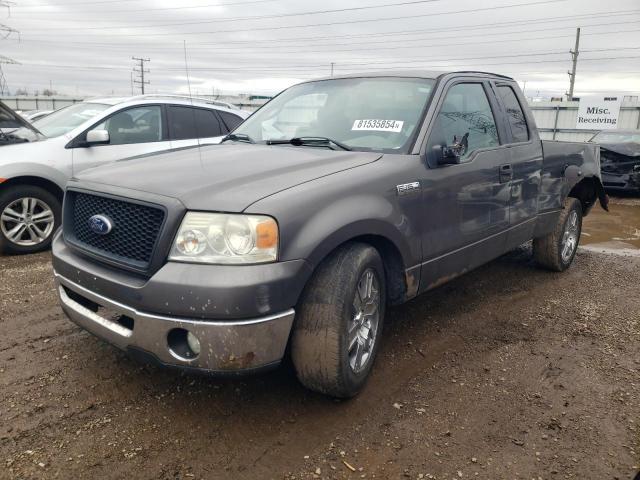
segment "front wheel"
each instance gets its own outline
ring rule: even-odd
[[[50,246],[53,234],[59,225],[61,214],[61,206],[59,200],[52,194],[41,187],[24,185],[16,185],[8,188],[0,194],[0,253],[19,254],[33,253],[44,250]]]
[[[569,197],[565,202],[564,208],[561,213],[554,229],[551,233],[545,236],[534,240],[533,245],[534,258],[538,264],[548,269],[560,272],[566,270],[572,263],[576,253],[581,234],[582,222],[582,207],[580,201],[577,199]]]
[[[334,397],[347,398],[356,395],[364,385],[371,370],[379,347],[386,305],[384,268],[377,250],[369,245],[354,242],[343,246],[322,263],[306,287],[299,305],[292,340],[291,351],[294,367],[300,382],[308,388]]]

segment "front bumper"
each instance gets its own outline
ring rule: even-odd
[[[250,371],[278,364],[284,354],[294,317],[294,310],[290,309],[283,312],[258,318],[229,321],[215,321],[163,316],[142,312],[95,293],[55,273],[56,290],[63,310],[70,319],[81,327],[121,349],[141,354],[146,357],[151,357],[163,365],[221,373]],[[200,352],[197,356],[185,346],[186,331],[196,336],[200,344]],[[103,307],[94,313],[96,306]],[[108,316],[102,311],[109,311]]]
[[[640,171],[630,173],[620,174],[602,172],[602,182],[605,189],[614,190],[634,192],[640,191]]]
[[[218,321],[231,321],[265,317],[286,311],[297,304],[300,294],[312,272],[310,264],[303,260],[282,261],[274,263],[254,265],[205,265],[171,262],[167,262],[149,278],[140,277],[132,273],[111,267],[81,253],[66,244],[60,230],[53,239],[52,248],[53,268],[60,276],[105,298],[112,299],[133,309],[162,316]]]

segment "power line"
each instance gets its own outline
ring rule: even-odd
[[[303,48],[303,50],[283,50],[279,49],[277,53],[281,54],[302,53],[323,53],[332,54],[346,52],[361,52],[363,48],[349,49],[311,50]],[[495,39],[497,40],[477,41],[472,41],[453,43],[448,42],[440,43],[429,42],[425,47],[459,46],[501,43],[507,40],[503,39]],[[544,36],[516,38],[508,39],[508,41],[550,40],[564,38],[573,38],[573,35],[557,35],[555,36]],[[592,32],[584,35],[608,35],[640,31],[640,29],[633,29],[629,30],[622,30],[603,32]],[[379,47],[375,47],[376,52],[383,50],[406,50],[406,45],[401,46]],[[418,48],[423,47],[420,45],[414,45],[414,48]],[[238,55],[234,51],[229,54]],[[367,50],[366,45],[363,47]]]
[[[593,17],[601,18],[640,13],[640,9],[634,10],[618,10],[611,12],[597,12],[578,15],[540,18],[523,20],[514,20],[506,22],[482,23],[470,25],[459,25],[455,27],[446,27],[411,30],[399,30],[374,33],[376,38],[393,35],[404,35],[427,34],[445,31],[449,32],[462,30],[467,31],[488,28],[503,28],[520,25],[528,25],[541,23],[562,22],[581,20],[589,20]],[[325,40],[333,40],[339,38],[354,38],[371,37],[371,32],[361,34],[342,34],[327,36],[316,36],[273,38],[269,38],[268,42],[291,42]],[[64,41],[46,40],[47,44],[54,43],[59,44],[72,45],[120,46],[130,48],[130,43],[117,45],[112,43],[98,42],[83,42],[63,40]],[[257,40],[234,40],[225,39],[225,45],[236,44],[247,44],[254,48]],[[588,25],[582,24],[583,27],[589,27],[615,25],[620,25],[626,23],[638,23],[638,21],[625,22],[603,23]],[[210,42],[196,42],[189,45],[219,45],[219,41],[214,43]],[[554,27],[538,30],[529,30],[530,32],[537,31],[555,30],[560,27]],[[22,40],[27,43],[45,42],[43,40]],[[158,46],[158,41],[152,41],[154,46]],[[506,33],[522,33],[522,30],[518,32],[503,32]],[[166,45],[173,45],[172,42]]]
[[[129,25],[124,25],[89,27],[79,28],[79,30],[99,30],[123,28],[150,28],[180,26],[189,26],[203,24],[210,24],[214,23],[272,19],[284,18],[302,16],[308,16],[332,13],[342,13],[354,11],[403,6],[439,2],[444,0],[410,0],[397,3],[353,7],[292,13],[252,16],[230,17],[222,17],[210,20],[202,20],[191,22],[185,22],[161,24]],[[54,29],[45,29],[40,31],[51,31],[62,30],[65,28],[58,28]],[[567,1],[565,0],[552,0],[555,1]]]
[[[341,46],[364,45],[368,47],[372,45],[379,44],[387,45],[391,43],[400,43],[407,45],[420,40],[426,41],[432,39],[428,38],[418,38],[387,40],[381,40],[377,41],[322,44],[315,44],[316,47],[332,47]],[[224,52],[241,51],[246,47],[238,45],[229,45],[226,41],[224,46],[217,46],[219,42],[213,44],[205,43],[194,43],[192,49],[206,51],[221,50]],[[117,44],[86,42],[63,42],[56,43],[67,45],[79,45],[88,48],[95,48],[95,46],[99,46],[114,50],[130,48],[130,44]],[[558,30],[557,26],[550,28],[534,29],[504,32],[497,32],[483,33],[484,37],[516,34],[541,32]],[[636,21],[614,22],[591,24],[583,24],[583,27],[595,27],[615,25],[635,24],[640,23],[640,19]],[[274,45],[254,45],[255,42],[248,42],[251,50],[274,49]],[[172,46],[158,46],[154,47],[146,47],[147,50],[156,50],[161,51],[176,50],[180,47]],[[569,38],[573,35],[562,35],[553,37],[537,37],[534,39],[547,38]],[[437,40],[459,38],[459,35],[451,36],[439,36]],[[53,43],[37,40],[33,41],[23,40],[24,43]],[[296,45],[284,45],[277,48],[287,48],[296,47]],[[594,32],[591,34],[612,33],[610,34],[618,33],[618,31],[610,32]],[[423,31],[426,36],[436,32]],[[300,47],[306,52],[308,51],[307,47]],[[384,34],[376,34],[376,38]],[[449,30],[452,31],[458,30],[454,28]],[[284,51],[278,50],[278,54]],[[517,38],[508,40],[519,40]],[[471,42],[474,44],[478,42]]]
[[[239,2],[201,5],[191,6],[169,7],[165,7],[141,9],[124,9],[117,10],[109,9],[108,13],[131,13],[157,11],[168,11],[194,9],[208,8],[230,6],[238,6],[262,3],[271,3],[278,0],[250,0],[245,2]],[[131,1],[141,1],[139,0],[119,0],[112,2],[85,2],[73,4],[64,4],[56,3],[55,6],[88,5],[93,4],[128,3]],[[50,8],[52,5],[28,5],[16,7],[20,10],[34,8]],[[51,12],[36,12],[39,14],[58,14],[69,15],[69,11],[55,11]],[[94,13],[93,10],[82,11],[82,10],[73,9],[73,14],[84,13]],[[24,12],[32,18],[33,12]]]
[[[564,16],[502,22],[484,23],[468,25],[459,25],[455,27],[443,27],[426,29],[379,32],[374,33],[376,38],[393,35],[404,35],[427,34],[442,32],[466,31],[490,28],[504,28],[521,25],[527,25],[562,21],[587,20],[593,17],[600,18],[640,13],[639,9],[633,10],[622,10],[606,13],[595,13],[576,15],[570,17]],[[264,40],[271,42],[291,42],[325,40],[332,40],[340,38],[352,38],[371,37],[371,33],[363,34],[349,34],[322,36],[289,37]],[[54,43],[68,45],[86,45],[122,47],[130,48],[130,43],[117,44],[101,42],[90,42],[43,40],[22,40],[26,43]],[[230,40],[224,39],[225,46],[220,48],[227,49],[229,44],[246,44],[256,49],[256,40]],[[587,27],[617,25],[640,22],[638,21],[601,23],[581,26]],[[210,42],[200,42],[190,43],[191,46],[219,45],[219,41],[214,43]],[[521,30],[517,32],[499,32],[484,34],[489,35],[515,33],[523,33],[527,31]],[[553,27],[548,29],[529,30],[527,32],[555,30],[559,27]],[[157,41],[149,40],[158,48],[166,48],[158,45]],[[175,43],[168,43],[165,45],[172,45]],[[270,44],[264,48],[271,48]]]
[[[564,51],[545,51],[541,52],[520,52],[516,55],[499,55],[475,57],[469,57],[457,58],[448,56],[443,58],[435,58],[431,56],[419,58],[412,56],[412,60],[382,61],[353,62],[345,61],[335,64],[341,67],[344,66],[388,65],[399,63],[405,64],[409,63],[423,63],[426,61],[443,59],[454,60],[463,60],[494,59],[525,56],[555,55],[564,54]],[[272,65],[258,66],[253,61],[251,66],[233,67],[213,67],[202,70],[207,71],[214,71],[218,70],[231,71],[248,71],[249,67],[254,72],[264,70],[272,71],[284,69],[291,70],[303,68],[314,68],[313,64],[300,65],[296,64],[281,65],[277,66]],[[640,47],[617,47],[608,49],[597,49],[587,50],[584,52],[598,52],[605,51],[639,49]],[[473,41],[460,43],[464,44],[498,43],[504,40],[492,40],[494,41],[484,42]],[[514,39],[521,41],[531,40],[536,38],[549,39],[553,38],[551,35],[546,37],[537,37]],[[431,44],[430,46],[437,47],[442,45],[453,46],[460,45],[448,43],[439,44]],[[605,35],[613,32],[594,32],[595,35]],[[621,33],[635,31],[640,31],[640,29],[635,30],[619,31],[615,33]],[[327,64],[317,64],[318,67],[323,67]],[[198,67],[192,67],[192,70],[200,70]],[[561,36],[562,37],[572,37],[571,35]],[[91,67],[95,70],[99,67]],[[161,70],[171,70],[159,68]]]
[[[531,64],[562,63],[567,61],[564,59],[557,60],[536,60],[519,62],[515,62],[469,63],[456,64],[455,62],[448,62],[444,64],[430,64],[426,60],[426,64],[416,67],[410,67],[411,70],[430,68],[443,68],[448,69],[459,68],[466,65],[508,65]],[[94,66],[84,65],[24,63],[23,65],[35,67],[52,68],[59,68],[81,70],[98,70],[117,71],[128,70],[127,68],[118,66]],[[271,71],[283,73],[299,73],[282,71],[290,67],[274,67],[268,70],[255,70],[250,67],[240,69],[233,67],[210,67],[208,68],[199,68],[198,71],[230,71],[237,72],[238,70],[250,72],[255,71]],[[640,56],[631,56],[599,57],[593,58],[583,58],[582,62],[593,61],[604,61],[617,60],[640,59]],[[358,68],[356,71],[373,71],[396,70],[403,68],[399,66],[387,67]],[[184,66],[178,67],[161,67],[154,69],[158,71],[184,71]],[[467,57],[465,58],[453,58],[454,61],[483,59],[480,57]],[[326,73],[326,63],[318,68],[312,69],[308,72],[324,70]],[[342,65],[335,62],[336,68]],[[396,63],[411,63],[409,61]]]
[[[334,13],[339,13],[351,11],[356,11],[372,9],[439,2],[444,0],[411,0],[398,3],[344,8],[305,12],[265,15],[233,17],[222,17],[211,20],[182,23],[176,23],[152,25],[139,25],[131,26],[127,25],[99,27],[91,27],[81,28],[81,30],[95,30],[117,28],[151,28],[164,26],[185,25],[191,25],[209,23],[241,21],[246,20],[283,18],[290,17]],[[276,0],[257,0],[248,2],[221,4],[213,4],[202,6],[186,6],[174,7],[154,8],[135,10],[121,10],[120,12],[128,13],[158,11],[191,9],[198,8],[206,8],[235,5],[235,6]],[[66,13],[68,16],[68,12],[49,12],[52,13]],[[110,10],[109,13],[115,13],[119,11]],[[77,21],[84,23],[84,20]],[[59,30],[57,29],[46,29],[49,30]]]
[[[123,34],[117,34],[113,32],[109,32],[109,37],[129,37],[152,36],[191,35],[198,35],[222,33],[233,33],[263,31],[313,27],[342,25],[368,23],[384,21],[421,18],[422,17],[431,17],[447,15],[454,15],[466,13],[474,13],[497,10],[517,8],[525,6],[537,6],[541,5],[569,1],[567,0],[540,0],[532,2],[523,3],[454,11],[407,15],[403,16],[368,19],[350,20],[338,22],[329,22],[312,24],[279,26],[261,27],[256,27],[245,29],[222,30],[206,32],[166,32]],[[164,26],[186,26],[193,25],[194,21],[167,25],[154,25],[155,27]],[[212,21],[194,22],[197,23],[213,23]],[[82,33],[72,34],[73,35],[87,35]],[[40,30],[46,34],[47,30]],[[115,27],[107,27],[111,30]],[[124,28],[132,28],[128,26]],[[37,31],[34,35],[38,35]]]

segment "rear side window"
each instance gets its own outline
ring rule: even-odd
[[[215,137],[220,136],[225,134],[226,130],[221,124],[218,118],[214,112],[210,110],[196,108],[176,106],[171,106],[169,109],[169,122],[172,140],[180,140]]]
[[[230,131],[234,130],[235,128],[243,122],[243,119],[240,117],[231,113],[223,111],[218,111],[218,113],[229,130]]]
[[[520,104],[513,89],[509,86],[504,85],[498,87],[498,91],[505,107],[507,112],[507,116],[510,126],[514,143],[529,141],[529,134],[525,116]]]

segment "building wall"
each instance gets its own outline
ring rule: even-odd
[[[579,102],[534,102],[530,104],[541,138],[572,141],[587,141],[599,130],[576,130],[576,126],[578,107]],[[618,128],[625,129],[640,129],[640,102],[636,101],[630,102],[623,102],[618,120]]]

